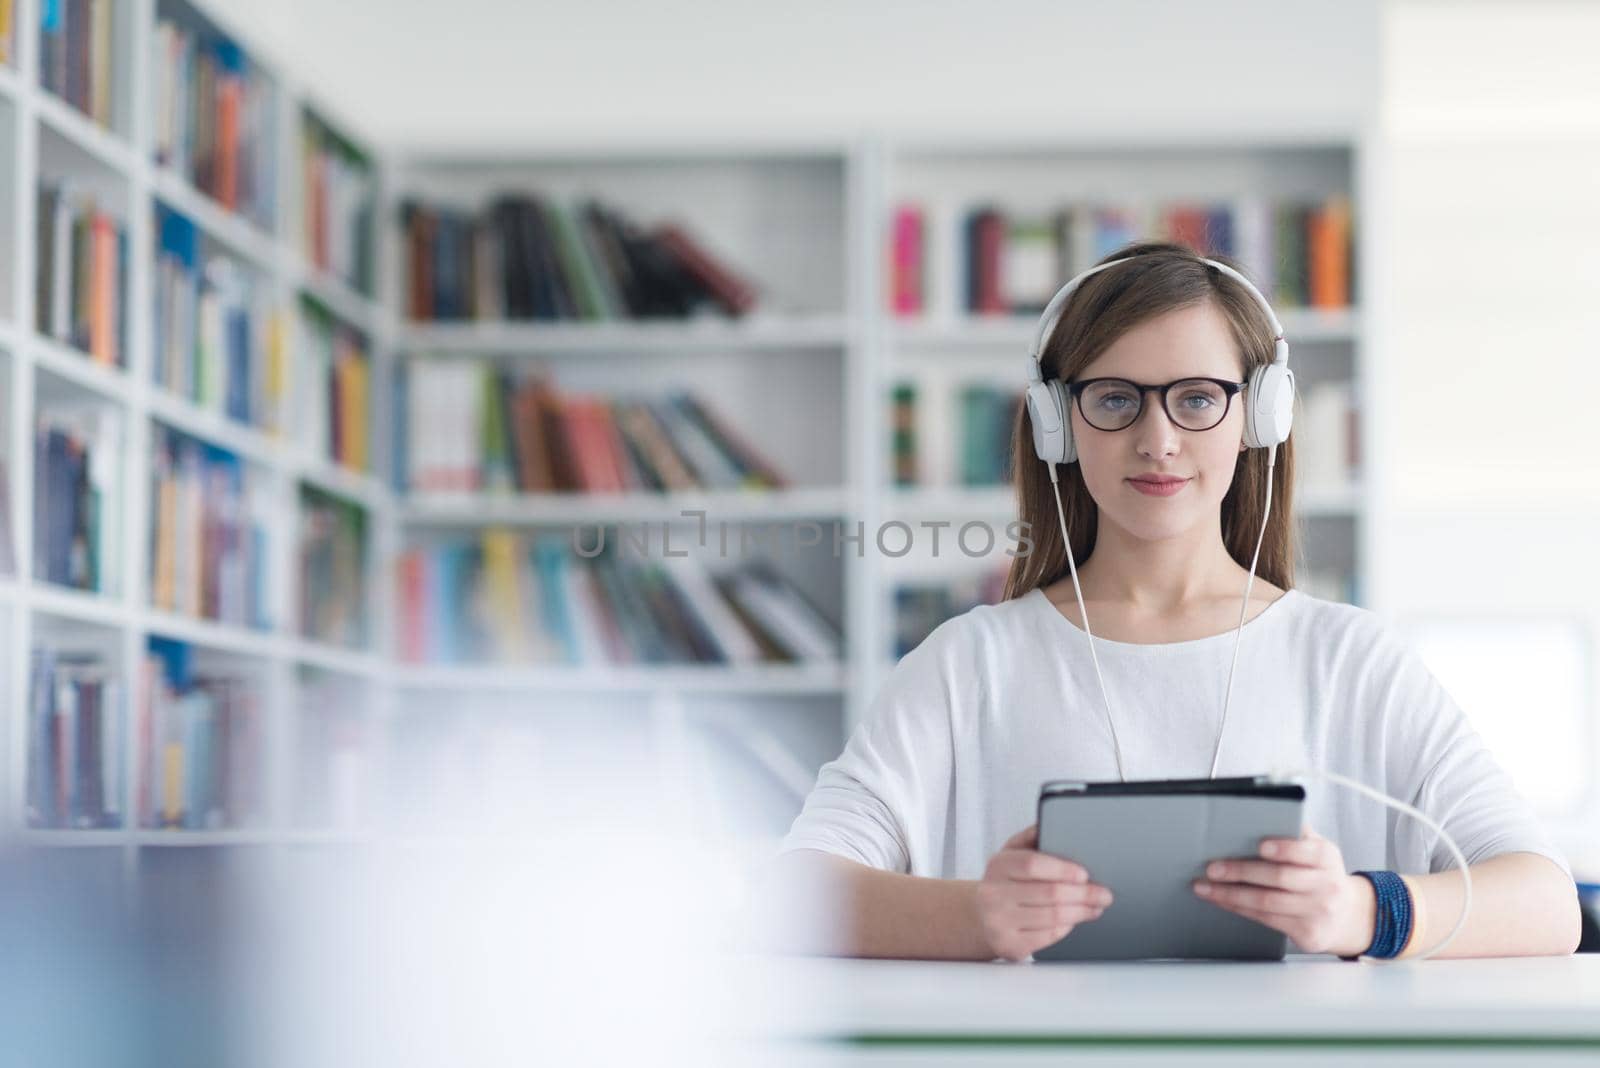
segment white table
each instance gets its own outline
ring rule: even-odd
[[[1185,1063],[1378,1064],[1400,1059],[1410,1064],[1549,1063],[1600,1064],[1600,956],[1429,961],[1395,964],[1298,955],[1281,962],[962,963],[747,956],[733,962],[744,1003],[745,1039],[764,1043],[762,1064],[989,1064],[1001,1059],[1031,1063],[1138,1064],[1183,1059]]]

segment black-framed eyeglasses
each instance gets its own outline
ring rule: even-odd
[[[1068,383],[1069,393],[1076,399],[1080,413],[1090,426],[1103,431],[1117,431],[1133,425],[1142,413],[1145,392],[1160,393],[1163,407],[1174,424],[1184,430],[1203,431],[1215,427],[1226,417],[1233,396],[1245,388],[1246,383],[1206,377],[1190,377],[1159,385],[1144,385],[1120,378],[1092,378]]]

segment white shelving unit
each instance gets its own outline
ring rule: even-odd
[[[308,266],[300,250],[292,186],[297,179],[295,132],[302,107],[329,111],[252,47],[249,57],[273,79],[278,122],[276,227],[270,232],[193,188],[183,176],[154,162],[151,55],[158,0],[123,0],[114,47],[129,122],[107,131],[39,86],[39,0],[22,0],[17,9],[17,66],[0,70],[0,228],[9,261],[0,278],[0,379],[4,384],[3,427],[17,572],[0,583],[5,785],[0,817],[27,842],[123,849],[131,869],[145,847],[239,844],[299,844],[341,840],[340,833],[291,828],[283,778],[294,729],[300,672],[314,669],[356,679],[370,693],[375,713],[387,704],[390,683],[376,564],[394,507],[383,480],[305,453],[293,424],[277,435],[242,424],[168,391],[153,380],[153,214],[159,202],[187,216],[207,238],[260,273],[273,291],[276,307],[292,324],[298,293],[307,292],[387,345],[386,316],[378,304]],[[40,642],[69,650],[89,645],[102,651],[124,691],[124,727],[133,724],[138,667],[152,636],[187,642],[209,664],[237,665],[261,681],[265,807],[260,826],[216,831],[156,830],[134,826],[132,801],[137,739],[124,728],[124,828],[106,830],[24,829],[30,654]],[[152,432],[159,425],[232,453],[263,474],[272,517],[269,531],[269,629],[260,631],[152,608],[148,559]],[[41,391],[47,387],[120,411],[125,445],[118,467],[119,586],[107,593],[54,586],[34,574],[33,439]],[[127,226],[129,242],[125,288],[127,343],[123,367],[107,367],[34,329],[36,187],[45,173],[82,179],[115,193],[108,206]],[[359,503],[372,529],[369,619],[376,640],[366,651],[337,647],[300,637],[292,575],[302,483]],[[235,40],[240,38],[194,5],[180,5]],[[299,354],[292,344],[287,355],[292,379]]]
[[[1041,135],[1034,143],[904,142],[886,138],[764,145],[549,146],[495,156],[397,156],[367,145],[377,178],[375,297],[309,265],[299,246],[298,119],[306,107],[359,141],[356,131],[284,68],[235,35],[277,86],[278,214],[272,232],[228,211],[152,160],[150,43],[158,0],[128,0],[131,34],[115,43],[131,87],[131,126],[123,135],[104,130],[37,86],[39,0],[22,0],[17,11],[19,66],[0,71],[0,238],[17,251],[0,270],[0,384],[19,574],[0,580],[0,681],[5,687],[5,819],[21,823],[29,653],[42,629],[80,628],[112,644],[127,682],[153,634],[260,665],[266,676],[273,808],[265,828],[223,832],[31,831],[31,840],[140,849],[167,844],[312,844],[352,840],[348,833],[293,829],[288,794],[299,675],[316,670],[354,679],[381,720],[417,705],[446,716],[446,695],[555,701],[567,695],[629,699],[670,724],[697,700],[800,703],[832,749],[867,709],[889,664],[894,582],[929,562],[883,558],[873,535],[887,521],[1004,519],[1012,514],[1010,490],[934,483],[903,491],[889,481],[889,388],[908,376],[937,392],[969,380],[1022,388],[1022,363],[1034,322],[965,316],[944,298],[919,322],[894,318],[886,297],[887,242],[894,205],[910,197],[939,203],[946,217],[980,199],[1028,207],[1130,193],[1150,197],[1350,194],[1355,205],[1359,277],[1367,277],[1365,132],[1125,130],[1115,139]],[[404,360],[469,359],[541,364],[574,389],[666,386],[698,388],[796,478],[795,488],[760,494],[406,496],[380,475],[358,475],[302,453],[293,432],[277,436],[229,421],[152,385],[152,209],[158,201],[190,217],[206,236],[265,274],[291,317],[304,293],[365,334],[371,348],[376,471],[386,471],[392,379]],[[691,524],[681,513],[698,510],[731,523],[838,522],[847,537],[862,529],[866,551],[804,561],[803,578],[844,625],[846,660],[828,666],[556,668],[401,665],[395,656],[393,559],[405,545],[497,525],[528,528],[607,523]],[[402,316],[398,206],[405,196],[475,207],[497,192],[522,188],[562,198],[594,194],[647,221],[677,214],[768,292],[767,310],[742,321],[412,324]],[[273,630],[265,634],[147,608],[148,457],[153,423],[228,449],[268,474],[275,496]],[[111,597],[47,587],[32,576],[32,427],[41,379],[115,406],[125,414],[122,587]],[[117,191],[130,231],[128,369],[106,369],[33,330],[35,188],[46,148],[55,165],[91,170]],[[299,638],[288,578],[302,483],[357,502],[368,514],[371,649],[330,648]],[[1364,414],[1370,390],[1361,313],[1280,309],[1301,381],[1327,376],[1350,379]],[[1370,590],[1372,484],[1310,488],[1298,501],[1312,552],[1350,570]]]

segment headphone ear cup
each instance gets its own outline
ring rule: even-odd
[[[1059,412],[1063,431],[1062,463],[1072,464],[1077,461],[1076,447],[1071,425],[1070,399],[1064,384],[1058,380],[1050,380],[1049,385]]]
[[[1253,448],[1271,447],[1287,441],[1291,430],[1294,398],[1294,374],[1283,364],[1275,362],[1258,367],[1251,375],[1246,395],[1244,440],[1246,445]]]
[[[1029,384],[1025,396],[1035,451],[1039,459],[1048,463],[1063,463],[1069,446],[1070,428],[1065,425],[1056,381],[1037,381]]]

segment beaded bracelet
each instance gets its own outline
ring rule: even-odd
[[[1409,888],[1402,878],[1394,871],[1358,871],[1353,874],[1365,877],[1373,886],[1376,898],[1376,914],[1373,938],[1364,955],[1380,958],[1393,958],[1403,950],[1410,937],[1413,919],[1413,905]],[[1345,960],[1356,960],[1361,954],[1340,957]]]

